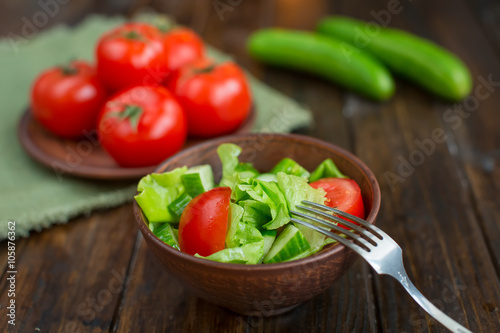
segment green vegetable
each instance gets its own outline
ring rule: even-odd
[[[187,167],[182,167],[169,172],[159,174],[155,173],[146,176],[141,179],[138,185],[138,190],[139,194],[134,197],[150,223],[169,222],[178,222],[177,218],[172,214],[167,206],[171,203],[185,191],[183,183],[181,180],[182,175],[187,171]]]
[[[261,258],[258,263],[262,263],[264,257],[269,251],[273,244],[275,240],[277,235],[277,231],[275,230],[263,230],[262,232],[263,240],[264,238],[263,254]]]
[[[187,205],[192,199],[192,198],[189,194],[185,193],[183,193],[175,200],[171,202],[168,206],[168,208],[177,221],[179,221],[182,214],[184,210]]]
[[[264,263],[274,263],[286,261],[301,254],[309,249],[310,245],[300,230],[296,227],[289,223],[284,229],[278,236],[272,245],[269,251],[265,256],[263,260]]]
[[[182,180],[185,186],[186,192],[193,197],[194,197],[211,189],[215,187],[213,173],[212,169],[210,165],[200,165],[189,168],[182,176]]]
[[[268,182],[277,182],[277,179],[276,174],[270,173],[265,173],[258,175],[255,179]]]
[[[173,228],[172,224],[170,223],[163,223],[156,227],[155,226],[154,234],[161,240],[168,245],[173,247],[178,250],[181,250],[179,249],[178,240],[178,230]]]
[[[251,55],[260,61],[274,65],[298,70],[318,75],[375,100],[381,101],[390,98],[394,91],[394,82],[388,70],[377,60],[367,53],[363,52],[346,42],[311,33],[278,29],[264,29],[255,33],[250,37],[247,46]]]
[[[254,178],[258,176],[259,172],[255,169],[251,163],[247,163],[239,162],[235,170],[235,171],[239,173],[241,179],[249,178]]]
[[[279,172],[283,172],[287,174],[292,175],[299,176],[308,179],[310,175],[308,171],[293,160],[289,158],[284,158],[275,166],[274,166],[270,172],[272,174],[278,174]]]
[[[195,254],[196,257],[204,258],[210,260],[226,263],[251,264],[257,264],[262,256],[264,244],[264,240],[262,238],[260,241],[246,244],[240,247],[227,248],[219,251],[209,256],[205,257]]]
[[[232,144],[222,144],[218,147],[217,152],[222,164],[222,178],[220,182],[220,186],[227,186],[233,189],[238,182],[238,173],[236,172],[239,162],[238,157],[241,153],[241,149],[239,146]]]
[[[325,196],[325,192],[321,189],[313,189],[304,178],[291,175],[287,175],[283,173],[279,173],[277,175],[279,187],[285,196],[290,211],[298,211],[295,205],[301,205],[303,200],[307,200],[315,203],[324,204]],[[309,228],[296,223],[296,227],[299,228],[307,240],[313,251],[319,251],[324,245],[325,236]]]
[[[262,202],[250,199],[248,200],[243,200],[238,202],[238,205],[242,207],[244,211],[243,214],[242,221],[247,224],[251,225],[258,228],[262,228],[263,225],[272,220],[272,216],[271,214],[270,207],[266,204]]]
[[[290,219],[287,205],[285,197],[279,188],[277,183],[254,180],[251,185],[242,184],[237,186],[240,191],[245,192],[252,199],[268,206],[270,211],[272,220],[263,226],[264,228],[271,229],[276,229],[288,223]]]
[[[309,182],[313,182],[320,179],[333,177],[334,178],[349,178],[343,174],[339,171],[337,167],[331,159],[326,159],[312,172],[310,177],[309,178]]]
[[[236,235],[239,229],[239,225],[244,213],[244,209],[238,205],[230,202],[230,214],[231,214],[229,219],[228,226],[226,234],[226,240],[225,242],[227,247],[233,247],[241,245],[239,239]]]
[[[381,27],[375,33],[373,30],[367,31],[367,23],[346,17],[336,16],[320,21],[316,30],[321,34],[347,42],[357,47],[358,52],[369,52],[388,67],[392,71],[418,84],[438,96],[451,101],[459,101],[469,94],[472,87],[472,81],[470,73],[465,64],[457,57],[445,49],[430,41],[400,30]]]

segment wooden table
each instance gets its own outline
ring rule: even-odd
[[[133,14],[147,6],[168,14],[199,32],[209,43],[231,54],[255,75],[273,87],[309,107],[314,114],[316,127],[302,131],[355,152],[375,172],[381,187],[383,200],[378,222],[403,248],[407,270],[415,284],[440,308],[475,332],[500,332],[500,209],[498,199],[500,195],[500,109],[500,5],[492,0],[401,1],[391,15],[385,0],[362,1],[281,0],[155,1],[111,1],[85,0],[62,5],[47,27],[60,22],[77,23],[90,12]],[[378,276],[361,260],[325,292],[284,315],[270,318],[246,317],[232,313],[193,296],[165,272],[147,247],[135,224],[130,204],[113,210],[97,212],[17,241],[17,323],[14,332],[275,332],[445,332],[443,328],[425,314],[402,289],[388,277]],[[459,55],[470,67],[477,89],[465,103],[454,106],[440,102],[414,86],[398,79],[397,92],[390,102],[381,104],[368,101],[317,78],[263,66],[252,60],[245,50],[245,39],[255,29],[275,25],[291,28],[312,28],[317,19],[329,13],[345,14],[369,20],[380,20],[431,39]],[[21,18],[41,10],[35,2],[4,1],[0,10],[1,33],[19,32],[23,23]],[[6,327],[6,245],[3,241],[0,262],[3,274],[0,283],[0,332]],[[447,137],[445,142],[433,135],[436,131]]]

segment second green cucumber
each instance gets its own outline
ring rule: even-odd
[[[253,34],[248,41],[248,48],[252,56],[261,61],[274,65],[298,70],[322,76],[344,87],[375,100],[381,101],[390,98],[394,91],[394,82],[388,70],[374,58],[368,54],[360,51],[356,48],[345,42],[318,35],[312,33],[277,29],[264,29]]]
[[[346,41],[362,50],[370,53],[386,65],[394,72],[416,83],[444,99],[451,101],[459,101],[470,93],[472,85],[472,80],[468,69],[460,59],[448,51],[434,43],[401,30],[381,27],[371,33],[367,23],[347,17],[335,16],[323,20],[318,24],[317,31],[321,34]]]

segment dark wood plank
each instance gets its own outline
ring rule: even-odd
[[[498,279],[488,247],[484,244],[480,218],[477,214],[468,194],[467,187],[462,185],[465,178],[460,172],[460,165],[444,143],[436,143],[434,152],[424,157],[425,161],[391,191],[389,184],[383,180],[386,171],[397,172],[399,155],[407,160],[419,148],[414,141],[430,138],[435,127],[446,130],[441,121],[442,114],[433,110],[434,100],[426,94],[408,84],[399,82],[398,93],[382,112],[382,121],[377,125],[377,120],[369,121],[363,119],[363,111],[360,119],[354,120],[359,146],[371,153],[383,151],[382,147],[389,145],[390,155],[379,158],[385,165],[372,166],[381,182],[384,200],[392,200],[391,214],[388,219],[384,208],[381,213],[386,228],[404,248],[408,272],[418,287],[449,314],[469,325],[475,331],[489,331],[498,325],[498,318],[484,309],[484,304],[491,304],[491,300],[499,301]],[[414,303],[408,306],[397,306],[404,302],[412,302],[399,287],[384,277],[378,277],[376,281],[382,327],[390,331],[415,331],[430,329],[444,331],[442,327],[426,320],[424,314]],[[427,1],[421,12],[431,15],[446,33],[446,41],[455,40],[455,47],[460,41],[470,49],[470,44],[464,43],[462,34],[451,28],[459,25],[465,29],[470,29],[470,18],[462,17],[443,22],[452,4],[439,6]],[[430,25],[431,18],[404,2],[405,7],[401,14],[392,16],[391,25],[417,32]],[[370,11],[386,10],[384,2],[370,3],[371,7],[362,12],[347,2],[341,7],[344,12],[366,19],[372,19]],[[372,145],[371,140],[382,135],[372,126],[379,126],[387,139]],[[461,293],[459,297],[452,297],[455,290]],[[466,53],[465,47],[457,51],[462,55]],[[479,285],[476,281],[486,281]],[[412,23],[408,24],[417,13]]]
[[[78,331],[107,332],[110,327],[115,309],[124,286],[127,282],[127,272],[137,234],[137,230],[131,211],[131,204],[119,208],[105,212],[96,212],[89,218],[79,218],[67,224],[54,227],[50,230],[32,234],[29,238],[16,240],[16,244],[21,251],[17,252],[16,299],[16,332],[32,332],[37,328],[43,332],[73,332]],[[9,301],[7,293],[7,281],[5,275],[0,282],[0,304],[5,304]],[[0,319],[0,327],[7,327],[7,317],[2,315]]]

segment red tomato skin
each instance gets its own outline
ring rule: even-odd
[[[102,146],[121,167],[139,167],[156,165],[180,150],[185,142],[187,134],[187,123],[183,110],[169,91],[162,87],[154,87],[137,86],[125,90],[116,94],[106,102],[99,116],[98,129]],[[110,116],[110,113],[122,112],[127,104],[141,107],[143,111],[135,131],[132,127],[129,119],[122,119]]]
[[[206,59],[197,61],[180,69],[168,82],[168,86],[184,109],[188,120],[188,131],[190,136],[200,138],[208,138],[228,134],[235,131],[247,118],[251,108],[252,100],[250,90],[243,71],[235,64],[231,62],[216,65],[211,61]]]
[[[335,208],[363,219],[365,218],[365,211],[360,187],[354,180],[342,178],[324,178],[309,184],[314,188],[323,188],[326,192],[326,198],[325,205]]]
[[[179,227],[179,244],[181,251],[193,255],[197,253],[203,256],[207,256],[224,249],[228,220],[231,189],[228,187],[219,187],[198,195],[189,202],[181,216]]]
[[[68,75],[62,67],[53,67],[42,72],[34,81],[31,92],[31,111],[35,119],[46,129],[60,137],[68,139],[77,139],[84,136],[85,132],[94,129],[97,117],[107,95],[106,89],[98,80],[95,68],[85,61],[73,61],[66,67],[76,72]]]
[[[204,58],[205,48],[202,40],[195,32],[190,29],[184,28],[175,28],[166,32],[163,38],[164,47],[165,47],[167,71],[171,73],[178,71],[181,67],[193,62],[196,60]]]
[[[127,23],[103,35],[98,42],[96,50],[97,66],[98,75],[102,82],[111,90],[115,92],[122,89],[137,85],[154,86],[160,85],[168,74],[164,44],[162,38],[162,33],[154,26],[142,23]]]

